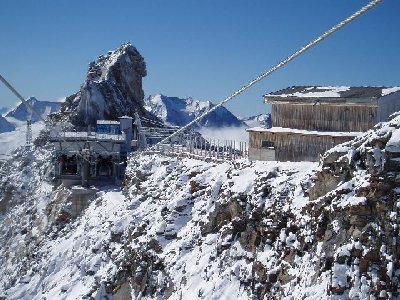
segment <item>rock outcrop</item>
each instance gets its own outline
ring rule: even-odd
[[[128,43],[123,45],[115,51],[109,51],[107,54],[99,56],[96,61],[90,63],[86,79],[78,92],[66,98],[60,114],[51,116],[56,120],[65,119],[70,120],[72,124],[78,127],[83,127],[89,125],[94,125],[98,119],[115,120],[119,117],[126,115],[133,117],[136,111],[140,117],[155,119],[155,117],[148,113],[144,108],[144,93],[142,87],[142,79],[146,74],[146,65],[144,59],[135,47]]]

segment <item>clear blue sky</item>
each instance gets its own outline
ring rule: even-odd
[[[107,51],[117,48],[121,43],[129,41],[140,51],[146,61],[148,74],[144,81],[145,95],[160,93],[170,96],[187,97],[218,102],[249,81],[350,14],[369,1],[325,0],[288,1],[264,0],[194,0],[88,1],[1,0],[0,5],[0,73],[16,87],[24,97],[35,96],[41,100],[53,100],[76,92],[85,78],[88,63]],[[293,85],[400,85],[400,17],[400,0],[387,0],[316,47],[231,102],[227,107],[236,115],[247,116],[264,112],[268,109],[262,102],[262,94]],[[0,106],[11,106],[18,100],[1,84],[0,89]]]

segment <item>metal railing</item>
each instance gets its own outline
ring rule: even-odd
[[[168,144],[158,144],[150,151],[146,150],[142,154],[151,154],[158,153],[170,156],[187,157],[209,161],[221,162],[228,161],[232,161],[248,157],[248,146],[247,142],[231,140],[219,140],[199,138],[192,139],[188,139],[184,144],[176,144],[172,143]]]
[[[98,133],[94,132],[86,132],[64,131],[56,132],[52,131],[54,132],[50,132],[50,138],[55,139],[60,139],[61,141],[68,140],[89,140],[110,141],[125,141],[125,133],[119,134]]]

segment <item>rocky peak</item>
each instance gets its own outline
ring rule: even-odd
[[[77,93],[67,97],[61,113],[58,117],[62,119],[69,119],[75,126],[82,127],[89,125],[94,125],[98,119],[107,119],[112,120],[124,115],[133,116],[135,112],[139,112],[139,116],[154,119],[144,108],[144,93],[142,87],[142,79],[146,74],[146,65],[143,58],[137,49],[129,43],[124,44],[114,51],[110,51],[106,54],[99,56],[96,61],[90,63],[86,79]]]

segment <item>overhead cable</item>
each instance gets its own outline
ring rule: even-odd
[[[305,46],[301,48],[283,60],[273,67],[269,69],[254,79],[249,82],[213,107],[208,110],[166,138],[162,140],[148,149],[149,150],[154,150],[158,144],[166,143],[171,138],[179,134],[188,128],[197,123],[212,112],[237,96],[255,84],[279,69],[284,66],[297,57],[308,50],[345,26],[384,0],[375,0],[370,2],[366,5],[361,8],[350,16],[339,23],[327,31],[310,42]]]

